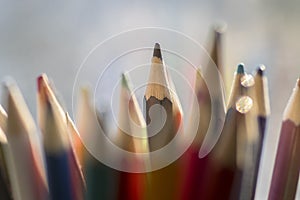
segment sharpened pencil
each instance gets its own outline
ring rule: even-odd
[[[146,90],[145,96],[146,112],[146,120],[148,127],[148,134],[154,134],[149,136],[149,143],[150,151],[154,151],[159,149],[163,147],[171,141],[174,137],[174,133],[172,124],[173,116],[173,100],[171,95],[169,83],[165,66],[163,64],[161,52],[160,47],[158,43],[156,43],[154,48],[152,61],[148,83]],[[158,105],[156,112],[151,113],[153,116],[150,117],[150,108],[155,105]],[[166,121],[163,125],[162,114],[164,109],[167,116],[164,116]]]
[[[83,162],[84,164],[83,169],[86,181],[86,188],[85,199],[89,200],[98,199],[108,200],[117,198],[117,192],[119,172],[118,171],[107,166],[100,161],[95,158],[95,155],[91,154],[88,149],[84,148],[83,155]],[[78,107],[77,109],[76,122],[78,130],[81,135],[81,139],[87,143],[88,141],[95,148],[96,152],[100,152],[102,154],[107,156],[108,150],[108,144],[98,135],[105,134],[99,123],[96,115],[95,108],[93,107],[88,88],[82,88],[80,91]]]
[[[126,151],[133,153],[149,153],[148,141],[147,136],[146,124],[134,93],[132,91],[130,82],[128,77],[126,74],[122,74],[122,82],[120,98],[119,124],[118,132],[115,140],[119,147]],[[134,172],[120,172],[119,186],[118,199],[123,200],[139,200],[144,198],[147,178],[145,173],[135,173],[134,171],[138,168],[142,168],[146,170],[148,166],[149,160],[138,159],[137,155],[134,159],[122,158],[122,164],[130,168]]]
[[[46,176],[41,149],[38,146],[39,139],[37,134],[37,130],[35,126],[34,121],[20,92],[16,84],[11,81],[7,81],[5,85],[7,108],[7,118],[6,129],[5,131],[9,145],[9,150],[6,159],[7,159],[10,181],[12,188],[13,198],[15,199],[36,200],[48,198],[48,188],[46,180]]]
[[[224,126],[219,139],[212,150],[209,154],[206,159],[208,159],[204,174],[203,180],[201,184],[199,193],[203,199],[229,199],[231,194],[232,188],[234,188],[234,181],[237,168],[237,120],[238,114],[235,107],[236,102],[242,94],[242,88],[240,80],[245,75],[244,68],[244,64],[239,64],[235,73],[231,89]],[[214,191],[218,188],[218,192]]]
[[[167,73],[166,68],[163,63],[160,45],[156,42],[154,49],[148,82],[144,98],[146,113],[147,132],[148,134],[150,152],[158,150],[166,145],[175,137],[176,133],[181,135],[180,131],[181,124],[175,124],[177,123],[181,123],[181,113],[177,113],[181,110],[175,108],[180,106],[176,100],[176,95],[172,94],[169,79],[171,78]],[[149,173],[149,179],[146,194],[146,199],[177,199],[179,195],[179,187],[181,176],[180,168],[181,164],[179,160],[163,168]],[[164,154],[163,150],[160,155],[163,156],[169,156]],[[173,146],[174,150],[177,147]],[[150,155],[150,160],[152,161]]]
[[[226,25],[217,25],[213,27],[212,40],[211,45],[210,56],[215,65],[218,69],[224,78],[225,75],[223,61],[224,56],[223,49],[223,39],[226,29]]]
[[[82,199],[83,197],[84,183],[81,170],[75,154],[71,144],[71,140],[67,124],[66,114],[58,102],[54,93],[49,84],[47,76],[44,74],[37,78],[38,90],[38,119],[41,130],[43,134],[43,141],[46,159],[50,194],[52,199]]]
[[[300,79],[298,79],[295,87],[284,112],[282,125],[279,140],[273,173],[272,178],[268,199],[271,200],[279,200],[283,199],[287,200],[291,200],[295,199],[299,175],[300,165],[300,114]]]
[[[267,78],[265,75],[265,66],[261,65],[257,68],[257,71],[254,78],[255,82],[255,89],[257,101],[257,109],[256,107],[258,124],[259,131],[257,148],[257,152],[256,169],[254,175],[254,179],[255,177],[252,194],[252,199],[256,198],[255,197],[255,194],[258,176],[260,163],[262,154],[263,146],[265,142],[265,135],[267,119],[270,113],[270,105],[269,100],[268,83]]]
[[[206,144],[203,145],[204,138],[218,137],[216,134],[217,124],[213,124],[210,117],[214,116],[220,119],[225,110],[225,104],[224,97],[221,85],[221,77],[219,77],[218,71],[222,68],[221,55],[221,32],[214,30],[214,35],[213,46],[211,52],[211,60],[209,60],[207,68],[202,73],[199,68],[196,70],[195,93],[197,96],[197,105],[199,109],[199,122],[195,121],[194,117],[195,108],[193,108],[190,120],[190,126],[192,127],[196,124],[198,125],[197,134],[192,144],[184,155],[186,158],[186,167],[184,170],[185,175],[183,187],[181,195],[181,199],[196,199],[201,198],[201,185],[206,183],[202,182],[208,160],[208,156],[199,159],[199,150],[203,147],[204,150]],[[210,83],[214,85],[213,90],[209,92],[206,82],[209,79],[214,81]],[[216,109],[212,110],[213,105]],[[209,128],[210,123],[211,124],[210,131]]]

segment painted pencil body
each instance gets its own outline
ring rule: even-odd
[[[118,132],[114,141],[121,148],[126,151],[138,154],[143,153],[149,153],[149,150],[147,136],[146,123],[144,119],[135,96],[132,92],[129,80],[126,74],[122,74],[122,83],[120,99],[119,124],[119,128]],[[132,173],[128,172],[120,172],[119,186],[118,199],[123,200],[139,200],[144,198],[147,178],[145,173],[133,173],[138,171],[138,168],[145,169],[148,167],[149,159],[143,159],[137,156],[132,159],[128,159],[127,157],[121,157],[123,165],[127,165],[128,168],[134,172]]]
[[[268,200],[280,200],[282,199],[289,200],[295,199],[299,175],[300,165],[300,114],[300,80],[298,79],[296,86],[291,97],[284,113],[277,152],[273,173]]]
[[[236,102],[242,95],[242,88],[240,80],[244,75],[244,67],[241,63],[237,69],[234,78],[231,90],[224,126],[219,139],[213,149],[211,153],[205,158],[207,163],[204,169],[204,176],[199,188],[200,188],[198,195],[199,198],[208,199],[228,199],[232,198],[232,195],[236,196],[239,189],[238,187],[240,183],[241,178],[242,170],[238,165],[239,160],[238,157],[238,147],[239,135],[244,134],[242,130],[238,123],[242,115],[237,112],[236,107]]]
[[[68,132],[68,127],[66,115],[59,104],[48,82],[46,75],[43,75],[38,78],[38,109],[39,123],[43,137],[43,141],[46,159],[48,180],[51,199],[74,199],[83,199],[83,195],[84,185],[80,168],[70,141],[70,136]]]
[[[7,100],[7,116],[6,133],[9,146],[8,150],[5,153],[6,161],[8,165],[8,169],[13,196],[14,199],[27,199],[29,200],[48,199],[48,190],[46,180],[45,169],[43,163],[42,153],[39,147],[39,141],[36,128],[35,127],[34,122],[23,98],[19,90],[15,84],[11,82],[6,82]]]
[[[86,191],[84,197],[88,200],[99,199],[108,200],[117,198],[117,192],[119,172],[116,170],[109,167],[102,163],[93,156],[88,150],[89,149],[83,148],[83,169],[86,181]],[[94,107],[92,105],[92,101],[90,98],[89,91],[86,87],[80,91],[80,95],[79,100],[77,111],[76,121],[79,132],[82,140],[92,145],[96,152],[101,152],[102,155],[107,155],[108,149],[106,142],[98,135],[104,134],[103,131],[98,122]]]
[[[205,174],[205,169],[207,166],[208,161],[207,156],[203,158],[199,158],[199,151],[205,138],[208,134],[208,130],[211,120],[212,104],[217,108],[212,115],[221,116],[220,111],[224,113],[225,111],[225,103],[223,94],[221,91],[217,99],[214,95],[214,102],[211,101],[211,97],[203,75],[206,79],[211,79],[216,81],[215,87],[216,85],[222,91],[221,86],[221,82],[220,78],[216,72],[216,76],[209,72],[213,71],[212,68],[218,68],[219,72],[224,76],[222,66],[223,68],[222,59],[222,32],[221,28],[213,30],[213,38],[211,42],[211,48],[210,58],[208,62],[207,70],[201,73],[200,69],[197,69],[196,73],[195,92],[197,96],[197,105],[199,109],[200,118],[198,124],[198,130],[195,138],[193,142],[187,151],[184,155],[186,164],[185,170],[185,174],[183,186],[183,191],[181,195],[181,199],[197,199],[201,198],[201,189],[203,183],[203,179]],[[193,113],[190,120],[191,126],[196,123],[193,117]],[[218,137],[215,132],[212,136]],[[216,101],[222,102],[221,104],[217,104]],[[195,109],[191,112],[195,112]],[[214,88],[215,90],[218,88]],[[215,126],[214,124],[211,126]],[[189,129],[187,132],[189,133]]]
[[[270,106],[269,101],[268,84],[267,79],[264,74],[265,68],[265,66],[261,65],[257,70],[257,72],[254,78],[255,80],[255,90],[257,101],[256,106],[258,126],[258,130],[259,134],[258,133],[257,148],[257,159],[255,165],[254,179],[254,183],[252,191],[252,197],[250,198],[254,199],[255,198],[255,194],[258,177],[259,169],[261,158],[262,151],[264,143],[267,119],[270,113]]]

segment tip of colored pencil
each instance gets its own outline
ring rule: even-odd
[[[122,73],[122,86],[127,88],[128,89],[129,89],[129,85],[128,78],[126,74],[127,73]]]
[[[37,79],[37,83],[38,91],[41,91],[42,87],[42,85],[45,83],[43,82],[47,82],[47,78],[46,74],[41,74]]]
[[[300,77],[299,79],[298,77],[297,82],[298,87],[300,87]]]
[[[245,64],[242,63],[238,64],[237,71],[238,74],[243,74],[244,72],[244,65]]]
[[[162,56],[161,52],[160,45],[159,43],[155,43],[153,54],[153,57],[156,57],[162,60]]]
[[[266,68],[265,66],[261,64],[262,65],[259,65],[257,69],[257,73],[258,75],[263,76],[264,74],[264,72]]]

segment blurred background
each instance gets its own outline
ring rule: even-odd
[[[118,1],[113,2],[99,1],[74,1],[67,3],[59,1],[38,2],[32,1],[26,2],[0,1],[0,80],[9,75],[15,79],[22,91],[31,111],[34,116],[36,112],[36,77],[43,72],[53,79],[56,87],[60,93],[68,111],[72,114],[72,91],[77,71],[87,54],[99,43],[111,36],[130,29],[145,27],[159,27],[172,29],[183,33],[192,38],[201,44],[206,44],[212,25],[218,22],[226,22],[227,30],[224,39],[224,67],[228,75],[227,79],[231,80],[237,64],[243,61],[248,72],[252,72],[259,64],[264,64],[267,68],[266,72],[269,82],[271,109],[271,116],[268,124],[267,133],[259,177],[258,188],[256,199],[266,199],[270,184],[282,116],[285,106],[300,73],[300,44],[299,40],[300,30],[300,1],[281,1],[277,0],[269,1],[248,0],[242,2],[230,0],[226,1],[217,0],[207,1],[184,1],[180,2],[170,1]],[[160,44],[164,43],[163,39],[159,38]],[[150,61],[151,52],[149,57],[146,62]]]

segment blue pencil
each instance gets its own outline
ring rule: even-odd
[[[76,174],[80,174],[78,170],[74,170],[74,162],[72,162],[74,158],[73,152],[69,137],[65,115],[54,94],[47,81],[47,77],[45,75],[38,77],[38,84],[39,96],[38,100],[39,108],[39,122],[41,130],[43,134],[43,140],[47,170],[47,174],[51,199],[56,200],[82,199],[82,187],[81,180],[78,180]],[[77,165],[76,169],[78,169]]]

